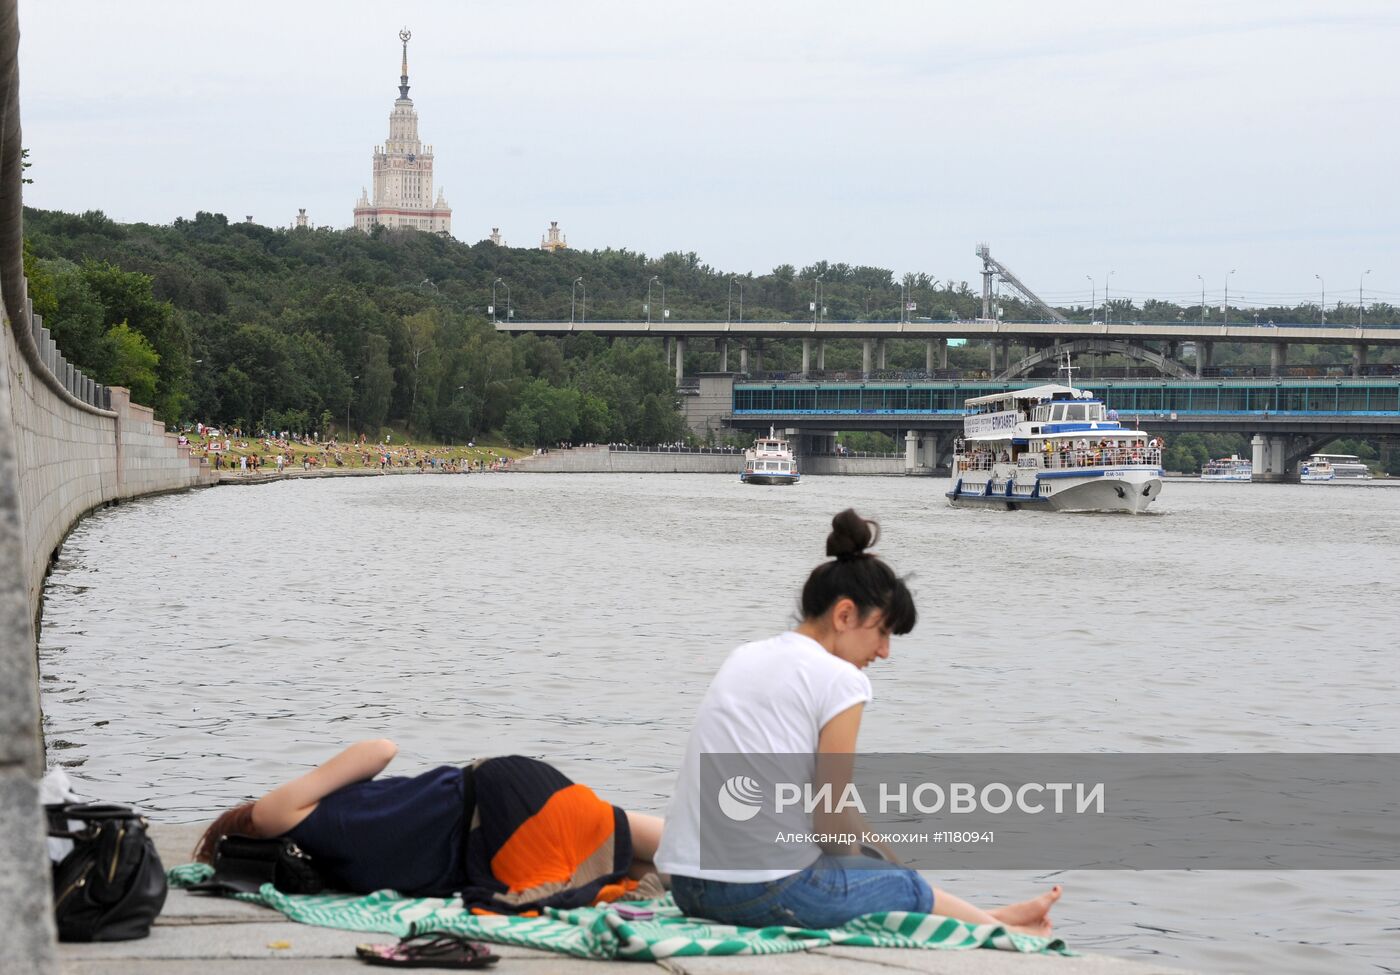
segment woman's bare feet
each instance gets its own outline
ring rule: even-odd
[[[988,913],[1018,932],[1043,936],[1048,936],[1053,928],[1049,913],[1052,907],[1062,896],[1063,890],[1060,885],[1056,885],[1047,892],[1035,898],[1014,904],[992,909]]]

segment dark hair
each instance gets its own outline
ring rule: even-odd
[[[201,836],[194,850],[193,859],[197,862],[213,864],[215,846],[223,835],[255,835],[252,813],[254,802],[247,802],[221,813]]]
[[[862,617],[877,609],[883,611],[883,621],[891,633],[902,635],[911,631],[916,624],[917,614],[910,591],[905,583],[884,561],[866,550],[879,538],[879,523],[861,517],[852,509],[846,509],[833,518],[831,531],[826,542],[826,553],[835,559],[820,564],[812,572],[802,590],[801,607],[804,620],[820,617],[842,598],[849,598],[854,602]]]

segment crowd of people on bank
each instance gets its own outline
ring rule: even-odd
[[[301,435],[286,431],[260,431],[250,438],[239,428],[222,429],[198,423],[178,436],[178,443],[189,448],[196,456],[206,457],[214,470],[253,474],[275,470],[279,474],[298,467],[304,472],[350,468],[375,469],[385,472],[415,469],[422,473],[462,473],[509,470],[511,460],[506,456],[483,452],[470,442],[466,447],[421,447],[408,442],[394,444],[390,436],[382,443],[369,440],[365,435],[343,442],[335,437],[323,440],[314,435]]]

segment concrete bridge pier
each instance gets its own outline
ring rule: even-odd
[[[817,369],[820,371],[826,371],[825,361],[826,343],[825,339],[819,339],[817,346]]]
[[[668,336],[663,340],[666,363],[667,367],[671,366],[673,360],[672,355],[673,341],[672,337]]]
[[[998,365],[997,343],[993,340],[988,340],[989,358],[988,369],[994,376],[1000,372]]]
[[[682,383],[684,376],[684,363],[685,341],[684,337],[677,337],[675,340],[675,379],[678,386]]]
[[[755,340],[754,356],[755,358],[755,371],[762,371],[764,367],[763,357],[764,349],[764,341],[761,337]]]
[[[886,357],[887,351],[887,343],[885,339],[877,339],[878,361],[878,369],[883,370],[887,369],[887,361]]]
[[[1267,437],[1262,434],[1257,434],[1251,439],[1253,476],[1256,481],[1269,482],[1281,482],[1289,479],[1290,472],[1285,468],[1288,451],[1288,441],[1286,437]]]
[[[1271,345],[1270,357],[1270,377],[1276,377],[1280,375],[1287,362],[1287,343],[1281,342],[1276,342]]]
[[[729,346],[728,339],[720,339],[716,341],[719,360],[719,372],[728,372],[728,350]]]
[[[1196,356],[1196,368],[1195,373],[1197,378],[1201,378],[1204,373],[1204,369],[1212,366],[1213,342],[1203,340],[1195,342]]]
[[[940,435],[934,431],[920,431],[911,429],[906,432],[904,474],[911,476],[931,476],[938,465]]]
[[[749,352],[747,346],[741,343],[739,348],[740,358],[740,366],[739,371],[744,374],[748,374],[749,370]]]
[[[872,370],[872,340],[866,338],[862,344],[863,353],[862,358],[862,379],[868,379]]]
[[[812,339],[809,337],[803,337],[802,342],[802,362],[801,373],[804,378],[810,376],[811,367]]]
[[[1352,377],[1360,377],[1366,365],[1367,357],[1367,346],[1363,343],[1356,343],[1353,347],[1351,370]]]

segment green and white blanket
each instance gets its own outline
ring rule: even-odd
[[[934,915],[905,912],[873,913],[838,928],[817,930],[777,926],[759,929],[714,924],[684,916],[669,896],[653,901],[627,903],[628,908],[655,912],[650,920],[626,919],[609,906],[562,910],[549,909],[540,917],[471,914],[457,899],[404,897],[387,889],[367,895],[286,895],[265,884],[260,893],[234,895],[237,899],[273,908],[296,922],[343,929],[405,936],[415,924],[419,930],[448,930],[478,940],[554,951],[583,958],[655,961],[666,957],[784,953],[834,945],[962,950],[988,948],[1030,953],[1071,954],[1061,940],[1012,933],[999,925],[974,925]],[[172,887],[187,887],[209,877],[213,869],[203,864],[185,864],[167,872]]]

